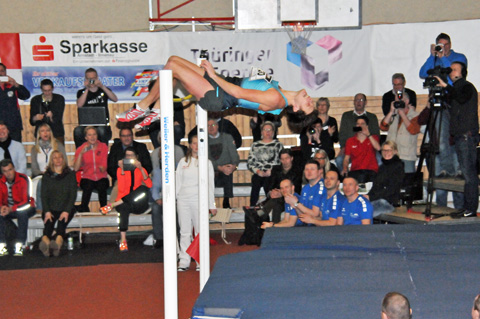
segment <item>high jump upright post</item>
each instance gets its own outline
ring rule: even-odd
[[[210,272],[209,221],[209,183],[209,170],[208,147],[208,119],[207,112],[197,103],[196,110],[197,131],[198,141],[198,152],[199,174],[198,192],[199,196],[199,214],[200,254],[200,292],[202,291],[209,277]]]
[[[173,113],[173,101],[172,70],[159,70],[160,91],[161,119],[160,123],[161,127],[162,171],[163,226],[164,240],[164,306],[166,319],[178,319],[178,292],[177,277],[176,228],[176,199],[175,176],[174,148]]]

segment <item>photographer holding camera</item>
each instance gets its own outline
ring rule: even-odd
[[[478,92],[474,85],[466,80],[467,73],[467,66],[462,62],[454,61],[451,65],[451,70],[449,77],[453,84],[447,84],[441,77],[435,76],[439,83],[438,86],[442,87],[446,90],[449,103],[450,123],[449,128],[450,134],[453,138],[456,152],[458,157],[459,167],[463,174],[465,179],[464,192],[464,206],[459,215],[465,217],[476,217],[479,200],[479,193],[478,189],[479,181],[477,173],[477,152],[476,147],[479,141],[478,106]]]
[[[442,33],[437,36],[435,44],[431,44],[430,49],[431,54],[427,59],[423,66],[421,67],[419,75],[423,79],[427,78],[428,74],[427,72],[437,66],[444,68],[450,67],[450,66],[454,61],[461,62],[468,66],[467,59],[464,54],[455,52],[451,48],[451,41],[449,35]],[[452,83],[449,79],[448,83],[451,84]]]
[[[417,136],[420,131],[420,126],[417,121],[418,117],[415,107],[410,103],[410,99],[407,93],[395,94],[395,101],[392,101],[390,105],[390,110],[380,124],[380,129],[383,131],[388,131],[387,141],[394,141],[397,145],[399,158],[403,161],[405,173],[415,173],[415,164],[417,157]]]

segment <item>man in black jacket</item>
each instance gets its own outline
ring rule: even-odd
[[[476,217],[479,200],[479,190],[478,192],[479,181],[477,173],[477,152],[476,147],[479,141],[478,106],[478,94],[474,85],[466,80],[467,72],[467,68],[465,64],[461,62],[453,62],[451,65],[451,72],[449,76],[452,81],[452,85],[445,83],[440,77],[436,77],[439,81],[439,86],[447,89],[447,95],[450,106],[449,112],[450,114],[450,135],[454,138],[455,148],[459,163],[459,167],[465,178],[464,193],[464,207],[461,216],[466,217]]]
[[[116,176],[118,167],[119,167],[118,162],[124,158],[124,150],[128,147],[133,147],[136,151],[143,168],[150,174],[152,170],[152,164],[150,154],[145,144],[137,142],[133,140],[133,132],[131,128],[124,128],[120,130],[120,140],[115,140],[114,144],[111,146],[110,151],[108,156],[107,171],[112,179],[112,185],[114,185],[116,180]]]

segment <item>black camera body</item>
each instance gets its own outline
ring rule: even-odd
[[[399,101],[395,101],[394,104],[393,103],[395,109],[402,109],[406,107],[406,105],[404,101],[400,100]]]
[[[446,84],[448,81],[448,76],[451,72],[451,67],[443,68],[441,66],[437,66],[432,69],[428,70],[427,73],[428,75],[423,84],[423,87],[426,88],[432,89],[438,85],[436,84],[439,84],[439,80],[434,77],[437,76],[443,80]]]

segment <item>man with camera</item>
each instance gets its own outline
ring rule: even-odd
[[[430,55],[427,59],[423,66],[421,67],[419,75],[423,79],[427,78],[428,74],[427,72],[437,66],[444,68],[450,67],[451,63],[455,61],[461,62],[468,66],[467,59],[464,54],[458,53],[451,49],[451,41],[449,35],[442,33],[437,36],[435,44],[431,44],[430,49]],[[449,81],[450,85],[452,83]]]
[[[114,92],[105,86],[103,84],[99,78],[96,69],[90,68],[85,71],[85,81],[84,83],[85,87],[77,92],[77,104],[78,108],[87,107],[105,107],[106,121],[105,125],[96,127],[98,134],[98,139],[102,142],[108,145],[109,140],[112,138],[112,131],[109,125],[109,119],[108,100],[111,100],[116,103],[118,99]],[[74,138],[76,147],[79,147],[84,141],[83,127],[79,126],[74,129]]]
[[[63,122],[63,117],[65,106],[65,100],[63,96],[58,94],[53,93],[54,85],[50,79],[43,79],[40,84],[42,94],[32,97],[30,105],[30,124],[35,127],[34,137],[37,137],[38,128],[41,124],[46,123],[51,127],[53,136],[64,145],[64,140],[65,134]]]
[[[341,123],[339,133],[339,140],[341,148],[339,153],[335,159],[337,168],[341,170],[343,166],[345,154],[345,148],[347,140],[355,135],[355,131],[352,131],[352,127],[356,126],[356,121],[358,117],[363,116],[368,117],[369,125],[369,130],[371,134],[379,136],[380,134],[379,124],[377,116],[374,114],[366,111],[366,107],[367,101],[366,95],[362,93],[357,93],[354,98],[354,111],[347,111],[342,114]]]
[[[479,190],[478,192],[479,181],[477,171],[477,152],[476,147],[479,141],[478,108],[478,95],[477,90],[474,85],[466,80],[467,73],[467,66],[462,62],[453,62],[451,65],[451,70],[449,77],[453,84],[447,84],[441,77],[435,76],[439,83],[438,86],[442,87],[446,90],[448,99],[450,106],[449,110],[450,118],[449,133],[453,138],[456,152],[458,157],[459,167],[463,174],[465,179],[464,192],[464,206],[460,216],[467,217],[476,217],[479,200]]]
[[[18,99],[25,100],[30,97],[30,93],[24,86],[19,84],[15,80],[6,74],[7,67],[2,63],[0,63],[0,121],[3,121],[8,128],[12,139],[21,143],[22,141],[22,134],[23,126],[18,101]]]
[[[383,131],[388,131],[388,135],[386,140],[395,142],[398,146],[398,154],[402,162],[403,160],[405,173],[415,173],[415,164],[417,157],[417,136],[420,131],[420,126],[417,121],[418,117],[415,107],[410,102],[409,94],[404,94],[396,94],[395,101],[391,102],[389,112],[381,122],[379,127]]]
[[[410,103],[414,107],[416,107],[416,95],[415,91],[405,87],[406,81],[405,76],[401,73],[395,73],[392,77],[392,83],[393,89],[387,92],[383,95],[382,102],[382,111],[385,116],[390,112],[391,108],[391,103],[396,100],[398,94],[402,94],[403,95],[408,94]]]

